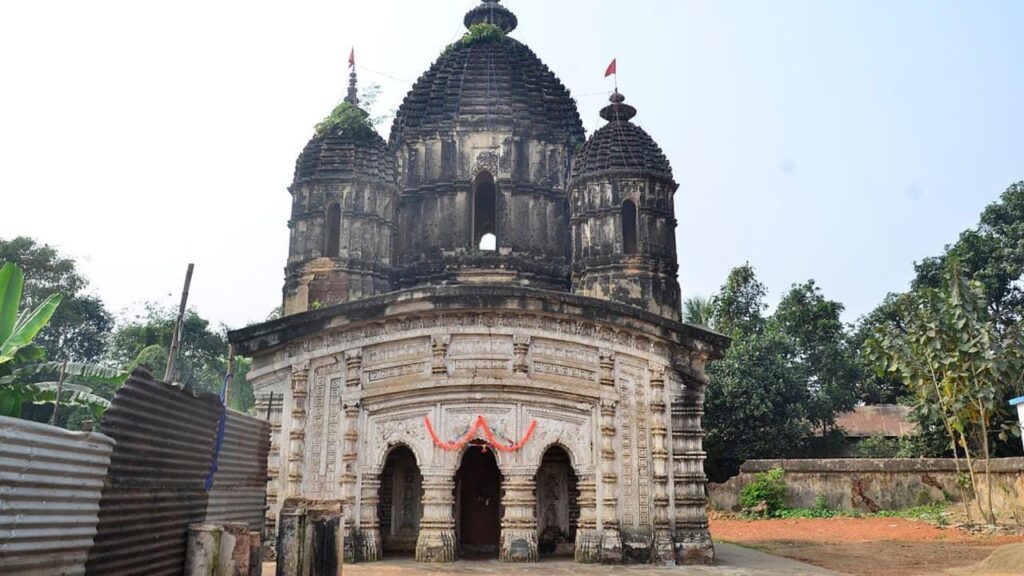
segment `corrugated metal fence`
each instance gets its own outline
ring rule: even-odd
[[[155,381],[147,371],[137,369],[119,391],[103,419],[101,430],[117,441],[111,460],[108,483],[101,496],[98,531],[86,565],[88,574],[100,576],[134,575],[175,576],[183,573],[189,523],[228,520],[243,521],[258,529],[264,514],[267,451],[269,447],[269,424],[241,414],[230,412],[213,492],[208,494],[203,487],[209,471],[221,409],[218,398],[210,394],[194,395],[177,387]]]
[[[251,531],[259,531],[263,526],[266,510],[267,460],[270,444],[269,423],[235,412],[229,412],[225,430],[225,439],[218,458],[218,467],[209,497],[206,519],[208,523],[242,522],[248,525]]]
[[[81,575],[85,573],[85,561],[96,531],[100,497],[115,441],[99,433],[75,433],[48,425],[17,419],[0,417],[0,573],[13,576]]]

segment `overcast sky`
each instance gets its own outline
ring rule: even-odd
[[[620,88],[671,161],[680,187],[676,203],[683,296],[714,293],[732,267],[749,261],[769,287],[772,305],[791,284],[815,278],[828,297],[844,302],[850,322],[872,309],[887,292],[906,289],[914,261],[939,252],[1012,182],[1024,178],[1024,50],[1020,45],[1024,1],[864,1],[504,0],[521,22],[512,35],[532,47],[572,91],[589,134],[602,123],[597,114],[611,88],[602,71],[617,56]],[[0,19],[0,237],[30,235],[78,259],[96,291],[115,312],[149,301],[175,303],[187,262],[196,262],[191,301],[202,315],[235,328],[264,317],[279,304],[288,239],[289,186],[296,157],[318,123],[345,94],[349,48],[355,45],[361,84],[382,86],[375,113],[389,114],[447,44],[462,35],[462,16],[477,0],[335,0],[328,2],[39,0],[2,3]]]

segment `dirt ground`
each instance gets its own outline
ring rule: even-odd
[[[910,576],[944,574],[983,575],[1024,574],[1024,564],[1015,562],[1024,546],[1024,536],[977,536],[955,528],[940,528],[925,521],[896,518],[856,518],[748,520],[712,517],[711,532],[715,540],[736,543],[840,572],[857,576]],[[1001,551],[986,562],[997,548]]]

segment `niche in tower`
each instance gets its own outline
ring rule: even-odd
[[[340,242],[340,232],[341,210],[339,204],[332,204],[327,210],[326,235],[325,256],[331,258],[335,258],[339,256]]]
[[[630,255],[634,255],[638,253],[637,231],[638,226],[636,205],[632,200],[628,199],[622,203],[621,215],[623,248],[624,254]]]
[[[488,251],[496,250],[496,223],[497,217],[496,194],[496,185],[493,177],[488,171],[482,171],[475,177],[473,185],[473,240],[474,246],[481,250]]]

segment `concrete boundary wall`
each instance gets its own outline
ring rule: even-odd
[[[56,427],[24,420],[0,417],[0,573],[10,576],[76,576],[84,574],[86,557],[96,535],[100,498],[114,443],[110,437],[96,433],[72,432]]]
[[[726,482],[708,485],[710,504],[721,509],[738,509],[741,490],[759,473],[778,467],[784,470],[787,489],[786,506],[794,508],[813,508],[819,497],[823,497],[830,508],[868,511],[900,509],[933,502],[960,501],[955,462],[951,459],[779,459],[775,460],[750,460],[741,465],[740,474]],[[1024,523],[1024,458],[992,459],[993,485],[993,502],[997,515],[1003,520]]]

